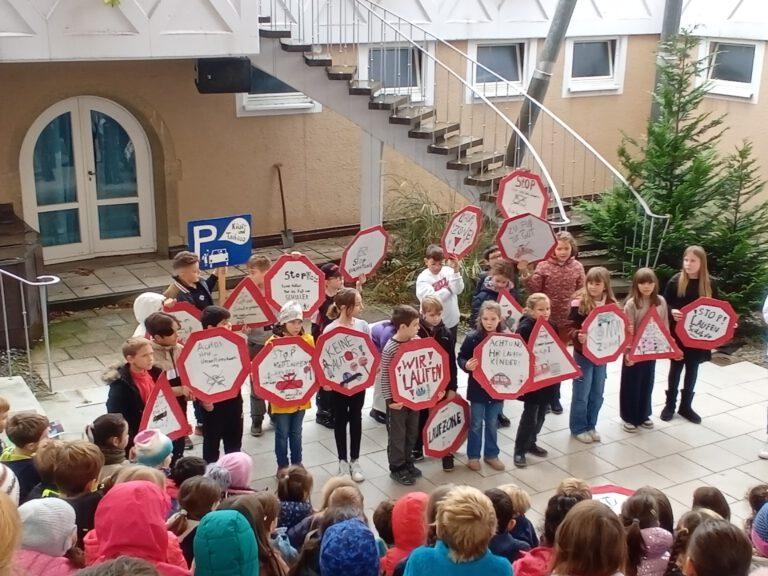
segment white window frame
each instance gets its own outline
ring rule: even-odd
[[[411,96],[411,102],[426,105],[432,105],[434,101],[434,90],[435,64],[434,59],[422,54],[421,61],[421,71],[417,76],[419,85],[411,87],[394,87],[380,89],[379,94],[399,94]],[[360,44],[358,51],[358,79],[363,80],[370,80],[369,73],[369,63],[370,49],[407,48],[411,45],[404,43],[388,43],[384,44]],[[435,42],[428,42],[426,48],[427,53],[433,57],[435,52]]]
[[[562,94],[563,98],[599,95],[619,95],[623,93],[623,89],[627,56],[627,36],[600,36],[598,37],[579,37],[566,39],[564,58],[563,86]],[[613,67],[613,74],[608,76],[580,78],[572,77],[574,45],[578,43],[589,42],[599,42],[615,41],[615,49]]]
[[[322,105],[300,91],[294,92],[254,94],[246,93],[239,93],[235,95],[235,111],[237,117],[269,116],[280,115],[305,114],[318,113],[322,111]]]
[[[524,97],[516,92],[514,88],[524,92],[530,83],[536,64],[538,39],[500,39],[495,40],[469,41],[467,46],[468,62],[466,77],[472,89],[466,88],[466,102],[478,101],[475,94],[481,94],[487,98],[497,101],[518,100]],[[477,83],[477,66],[473,63],[478,61],[478,47],[485,46],[508,45],[523,44],[523,57],[520,69],[522,78],[517,82],[512,81],[486,82]]]
[[[710,78],[711,68],[707,68],[698,78],[699,85],[709,81],[709,96],[757,103],[763,65],[765,43],[761,41],[755,41],[725,38],[705,38],[700,44],[699,58],[709,58],[713,44],[737,44],[753,46],[755,49],[752,70],[752,80],[748,83],[721,80]]]

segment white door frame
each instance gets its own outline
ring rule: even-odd
[[[78,207],[81,243],[46,247],[42,249],[45,263],[63,262],[101,256],[149,252],[156,251],[156,241],[152,163],[150,146],[146,134],[134,116],[123,107],[109,100],[94,96],[77,96],[59,102],[46,109],[31,125],[21,146],[19,162],[22,190],[23,218],[34,229],[39,229],[38,216],[39,211],[36,195],[33,158],[35,146],[41,133],[52,120],[65,113],[71,114],[72,141],[78,200],[74,203],[52,205],[49,209],[56,210]],[[97,200],[95,179],[88,174],[95,172],[93,145],[91,134],[91,109],[108,115],[121,125],[132,141],[135,155],[138,196],[134,199],[139,205],[141,236],[133,238],[119,238],[103,240],[99,238],[98,205],[125,203],[125,199]]]

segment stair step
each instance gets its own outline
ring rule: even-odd
[[[483,169],[492,164],[504,161],[505,156],[505,152],[499,152],[479,151],[467,154],[447,163],[447,168],[453,170],[474,170]]]
[[[308,52],[312,50],[312,45],[303,41],[299,39],[289,38],[281,38],[280,42],[282,50],[289,52]]]
[[[475,186],[491,186],[496,183],[502,178],[513,171],[514,171],[514,168],[508,166],[505,166],[491,170],[488,170],[472,175],[467,176],[464,180],[464,184]]]
[[[439,122],[431,120],[409,130],[408,135],[410,138],[431,140],[434,142],[442,137],[447,133],[454,132],[460,129],[460,122]]]
[[[407,125],[412,126],[419,123],[424,120],[435,116],[436,112],[433,107],[416,105],[414,106],[408,106],[400,107],[389,119],[390,124]]]
[[[271,16],[259,16],[258,19],[258,23],[261,24],[270,23],[271,21]]]
[[[616,270],[620,263],[606,255],[599,255],[579,258],[579,263],[580,261],[586,270],[594,267],[601,266],[606,268],[609,270]]]
[[[319,53],[315,52],[304,52],[304,57],[305,63],[309,66],[323,66],[325,67],[332,66],[333,62],[331,54],[324,52]]]
[[[258,29],[260,37],[265,38],[270,38],[281,39],[290,38],[292,35],[290,28],[266,28],[262,27]]]
[[[483,137],[463,136],[458,135],[446,138],[439,141],[428,146],[428,152],[433,154],[448,155],[454,153],[461,153],[470,148],[483,144]]]
[[[369,109],[374,110],[394,110],[410,101],[410,97],[408,95],[388,94],[381,94],[383,95],[372,96],[368,106]]]
[[[368,80],[351,80],[349,87],[349,95],[362,95],[371,96],[377,92],[381,87],[380,82]]]
[[[357,66],[335,65],[326,66],[326,71],[327,75],[330,80],[352,80],[357,70]]]

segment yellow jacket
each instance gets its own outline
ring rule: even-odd
[[[289,414],[304,410],[311,408],[311,401],[309,401],[302,406],[281,407],[274,404],[270,403],[271,412],[274,414]],[[300,337],[311,346],[314,347],[314,340],[311,334],[305,333]],[[273,335],[266,341],[265,346],[269,345],[272,341],[277,339],[277,337]]]

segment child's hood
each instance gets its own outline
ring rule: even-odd
[[[645,556],[649,559],[660,558],[670,551],[673,543],[673,535],[665,529],[658,527],[641,529],[641,534],[646,545],[647,549]]]
[[[416,547],[424,545],[427,535],[427,531],[425,511],[428,499],[428,494],[421,492],[413,492],[403,496],[395,503],[392,514],[392,527],[395,547],[404,549],[409,552]]]
[[[549,547],[540,546],[524,553],[521,557],[513,563],[513,574],[516,576],[544,576],[550,573],[552,560],[554,555],[554,549]]]
[[[161,294],[150,292],[146,292],[139,295],[135,300],[133,306],[134,315],[137,322],[143,326],[143,324],[147,317],[153,313],[161,311],[165,297]]]
[[[124,375],[123,372],[126,365],[124,362],[110,365],[102,374],[101,377],[102,381],[106,384],[110,384],[118,380],[124,379]]]

